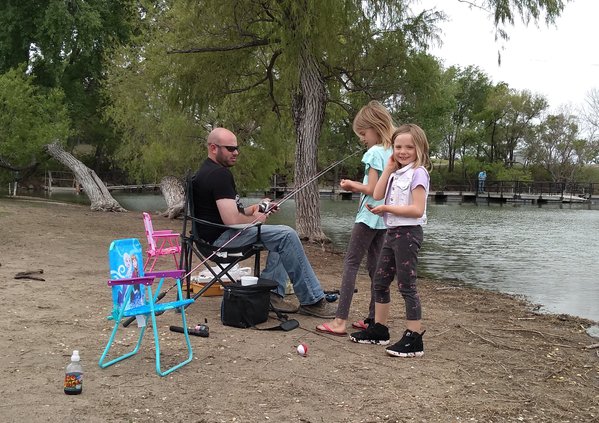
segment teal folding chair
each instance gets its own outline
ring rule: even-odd
[[[142,257],[142,247],[138,239],[131,238],[112,241],[109,248],[110,279],[107,284],[112,288],[113,309],[108,319],[114,321],[114,327],[110,337],[99,362],[100,368],[105,368],[136,354],[140,347],[150,316],[154,338],[156,361],[156,373],[163,377],[188,363],[192,360],[193,354],[186,323],[185,307],[194,302],[194,299],[184,299],[181,286],[181,279],[184,274],[185,270],[177,270],[148,272],[144,276]],[[172,309],[179,309],[182,319],[182,326],[188,353],[188,358],[162,372],[161,368],[161,358],[159,337],[156,322],[156,315]],[[105,361],[110,350],[122,320],[133,316],[138,322],[139,338],[133,350],[109,361]],[[177,287],[177,301],[167,302],[156,302],[165,279],[173,279]],[[152,289],[156,279],[160,279],[153,293]]]

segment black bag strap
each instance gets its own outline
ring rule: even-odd
[[[252,327],[258,330],[273,331],[277,330],[290,331],[300,326],[298,321],[295,319],[289,319],[287,315],[282,313],[274,308],[270,302],[269,309],[277,315],[277,319],[281,322],[277,325],[272,327],[264,328],[260,328],[254,325]]]

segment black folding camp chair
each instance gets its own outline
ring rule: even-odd
[[[200,219],[194,216],[194,205],[192,175],[188,174],[185,184],[185,207],[183,227],[181,238],[181,268],[186,270],[186,280],[187,298],[191,297],[191,273],[194,268],[193,260],[195,255],[200,263],[204,262],[212,275],[212,279],[205,284],[192,298],[196,299],[201,296],[213,285],[218,282],[224,287],[226,278],[230,281],[235,279],[229,273],[236,265],[245,260],[254,257],[254,276],[260,276],[260,254],[265,248],[260,239],[260,223],[254,225],[258,228],[255,240],[250,244],[239,247],[217,247],[199,237],[198,233],[202,225],[227,229],[235,228],[241,229],[239,225],[232,226],[222,225]],[[217,266],[211,266],[210,262]]]

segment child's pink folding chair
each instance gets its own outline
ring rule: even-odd
[[[150,215],[144,211],[143,217],[148,246],[146,251],[148,259],[144,267],[144,272],[149,264],[149,271],[153,271],[157,259],[162,256],[172,255],[174,259],[176,268],[179,269],[179,261],[178,256],[181,251],[179,240],[180,234],[171,230],[162,230],[154,231]]]

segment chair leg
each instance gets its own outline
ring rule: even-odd
[[[182,324],[188,355],[187,359],[163,371],[161,369],[160,347],[159,338],[156,321],[156,315],[153,309],[151,315],[155,346],[156,366],[156,371],[159,376],[165,376],[187,364],[193,359],[193,353],[189,336],[185,312],[185,307],[181,306],[176,309],[181,313],[182,319]],[[179,298],[182,298],[182,292],[180,282],[178,282],[178,292]]]
[[[189,244],[187,240],[183,242],[181,256],[183,260],[183,268],[186,270],[187,276],[185,280],[186,286],[187,299],[191,299],[191,273],[190,273],[192,261],[193,252],[192,248]]]
[[[120,324],[121,318],[115,320],[115,324],[110,337],[104,350],[100,358],[98,363],[101,368],[105,368],[110,366],[118,362],[128,358],[136,354],[140,347],[146,327],[145,326],[141,328],[138,340],[134,349],[130,352],[124,354],[112,360],[105,362],[104,361],[108,353],[111,348],[118,329]]]
[[[148,257],[144,266],[144,273],[148,270],[146,270],[149,264],[149,270],[150,272],[153,271],[157,258],[157,256],[148,256]]]
[[[260,251],[257,251],[255,255],[254,266],[254,276],[259,277],[260,275]]]

